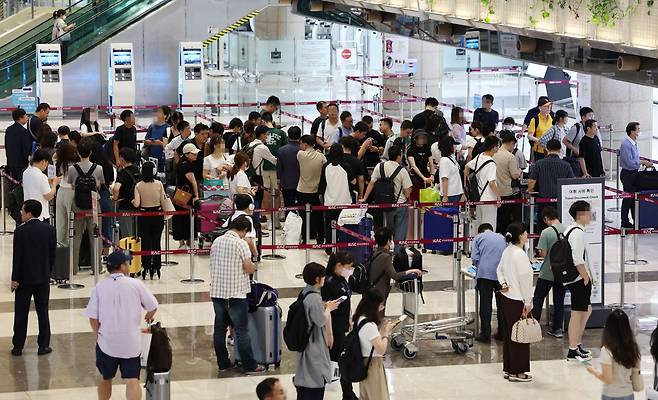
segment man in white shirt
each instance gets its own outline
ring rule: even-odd
[[[568,327],[569,349],[566,361],[578,361],[591,359],[591,353],[582,347],[582,337],[592,310],[590,297],[591,293],[593,276],[589,266],[585,241],[585,228],[591,221],[592,217],[590,204],[581,200],[572,204],[568,212],[575,221],[565,230],[564,234],[568,239],[572,252],[573,261],[579,275],[575,281],[563,283],[571,294],[571,313]]]
[[[331,146],[334,142],[334,135],[341,123],[339,117],[339,112],[338,105],[332,103],[327,106],[327,119],[322,122],[315,137],[315,140],[319,148],[321,147],[325,152],[328,151]]]
[[[107,270],[111,274],[93,289],[85,312],[96,338],[96,365],[102,377],[98,385],[98,399],[110,399],[112,392],[112,380],[120,368],[122,378],[126,384],[126,399],[141,399],[140,372],[140,356],[142,343],[141,330],[142,310],[146,311],[145,319],[147,323],[152,322],[158,306],[157,300],[141,281],[129,277],[129,263],[132,258],[121,250],[116,250],[107,257]]]
[[[389,149],[389,161],[384,161],[374,168],[371,179],[364,196],[360,201],[362,203],[366,201],[375,188],[376,182],[383,178],[392,178],[393,184],[393,202],[399,204],[406,203],[412,191],[412,183],[408,171],[401,166],[402,153],[400,147],[394,146]],[[394,230],[394,241],[406,240],[408,225],[408,207],[399,207],[390,209],[384,211],[384,216],[386,219],[386,225]],[[384,177],[382,177],[381,170],[382,164],[384,171]],[[375,196],[375,203],[379,202]]]
[[[482,146],[483,152],[477,155],[474,159],[467,163],[464,172],[466,183],[471,171],[475,171],[478,183],[478,188],[481,194],[480,201],[500,201],[501,199],[496,182],[497,176],[496,164],[492,157],[499,150],[499,139],[493,135],[486,137]],[[487,204],[485,205],[477,205],[476,212],[477,226],[488,223],[495,227],[497,223],[497,209],[501,204]]]
[[[589,107],[582,107],[579,112],[581,119],[581,121],[575,123],[569,130],[567,135],[562,139],[562,143],[567,147],[566,154],[567,157],[577,158],[579,155],[579,144],[585,133],[584,125],[586,121],[594,118],[594,111]]]
[[[270,151],[265,143],[267,140],[269,129],[266,125],[261,125],[256,127],[255,134],[256,138],[246,147],[243,149],[248,155],[251,151],[251,164],[254,171],[253,182],[259,185],[255,196],[256,200],[259,205],[263,204],[264,189],[263,164],[265,160],[269,161],[276,166],[276,158]]]
[[[165,156],[165,160],[173,160],[177,163],[179,162],[180,156],[177,151],[181,144],[191,138],[192,130],[191,126],[186,122],[180,123],[177,125],[184,128],[180,132],[180,134],[172,139],[165,147],[164,152]]]
[[[48,166],[51,160],[50,155],[44,150],[40,150],[35,151],[29,166],[23,173],[23,182],[24,200],[34,199],[40,202],[42,207],[40,215],[38,219],[49,224],[50,213],[49,215],[49,201],[54,198],[57,186],[61,180],[61,176],[53,178],[50,184],[48,178],[44,173]]]

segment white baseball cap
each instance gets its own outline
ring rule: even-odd
[[[189,153],[196,154],[201,151],[193,144],[191,143],[187,143],[189,144],[185,144],[183,148],[183,154],[187,154]]]

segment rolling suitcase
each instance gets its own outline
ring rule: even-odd
[[[248,329],[254,358],[257,363],[266,366],[273,365],[277,368],[280,366],[281,360],[282,324],[282,311],[278,304],[274,306],[256,308],[256,311],[248,314]],[[240,364],[240,357],[237,345],[237,338],[234,337],[234,352],[236,364]]]
[[[365,215],[358,224],[345,224],[343,227],[368,238],[373,238],[374,232],[374,221],[372,217],[368,215]],[[355,263],[366,264],[370,259],[372,255],[372,246],[360,246],[356,247],[347,247],[342,249],[353,256]],[[360,243],[364,241],[341,231],[337,231],[337,243]]]
[[[423,220],[423,239],[453,238],[454,236],[452,219],[434,214],[426,210]],[[444,243],[433,243],[424,245],[424,250],[429,250],[433,252],[438,252],[448,254],[453,253],[453,243],[449,242]],[[458,214],[459,210],[456,208],[447,208],[435,207],[431,209],[450,216]]]
[[[658,205],[650,202],[641,200],[639,204],[639,229],[654,228],[658,228]],[[639,193],[642,195],[651,196],[653,200],[658,201],[658,191],[645,191]],[[655,195],[657,197],[652,197]]]
[[[138,237],[127,237],[121,239],[119,243],[120,248],[130,251],[131,253],[137,251],[141,251],[141,239]],[[133,277],[137,276],[141,273],[142,269],[142,264],[141,255],[133,256],[130,263],[130,276]]]
[[[233,213],[232,206],[224,205],[227,198],[219,196],[211,199],[201,201],[198,213],[200,218],[200,233],[204,234],[209,233],[220,227],[223,222],[224,217],[228,217]]]
[[[146,400],[170,400],[170,372],[162,372],[160,373],[152,373],[147,376],[145,387],[146,391]]]
[[[58,242],[56,249],[55,260],[52,272],[51,273],[51,278],[55,280],[58,284],[66,282],[70,279],[69,274],[69,262],[70,258],[69,247],[62,244]]]

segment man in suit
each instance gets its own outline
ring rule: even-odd
[[[13,261],[11,279],[11,288],[15,293],[14,330],[12,356],[20,356],[26,340],[28,317],[32,297],[34,296],[35,306],[38,318],[39,331],[38,340],[38,355],[44,355],[52,352],[50,345],[50,325],[48,312],[51,269],[55,261],[56,245],[56,232],[55,227],[43,222],[38,219],[42,210],[41,202],[35,200],[26,200],[21,209],[22,224],[14,231],[13,254]]]
[[[32,143],[32,138],[29,132],[25,127],[28,121],[28,117],[25,110],[18,108],[12,111],[12,117],[15,123],[6,128],[5,139],[5,148],[7,163],[7,172],[16,180],[22,180],[22,174],[29,164],[29,157],[31,153]]]

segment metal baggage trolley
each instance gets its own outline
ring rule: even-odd
[[[423,322],[419,322],[419,302],[420,295],[418,279],[416,278],[399,283],[399,287],[403,292],[402,313],[410,317],[401,323],[400,331],[392,335],[391,345],[394,350],[402,351],[403,356],[409,360],[414,359],[419,352],[419,340],[449,340],[455,353],[464,355],[473,344],[473,332],[464,329],[471,321],[466,317],[459,317]],[[410,319],[411,323],[404,323]]]

